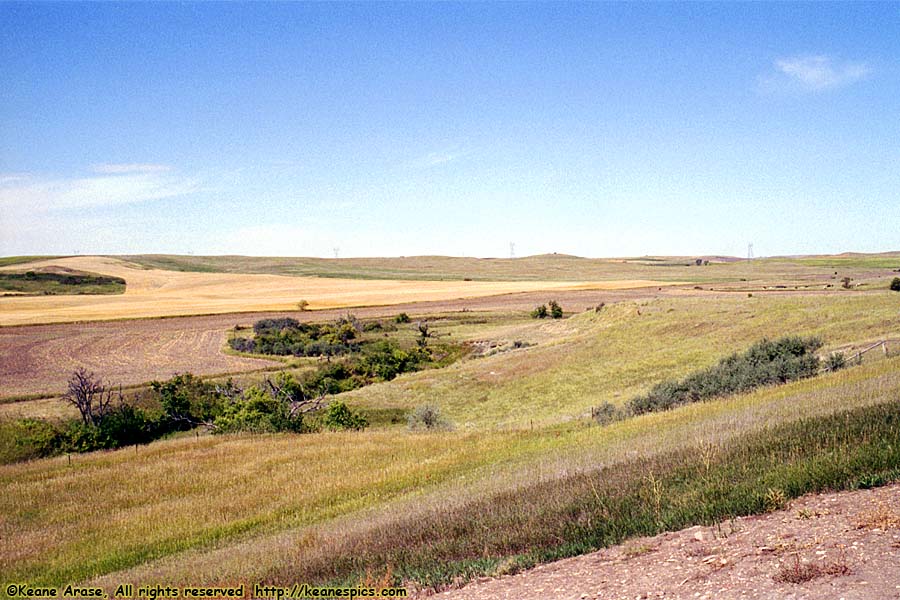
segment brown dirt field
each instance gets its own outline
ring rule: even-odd
[[[278,363],[227,355],[221,352],[226,336],[225,328],[209,326],[201,321],[163,319],[121,322],[109,322],[0,328],[0,398],[34,394],[61,393],[72,370],[83,366],[112,384],[132,385],[189,371],[199,374],[211,374],[262,369]]]
[[[420,301],[443,301],[528,291],[597,289],[607,290],[669,285],[675,284],[636,279],[594,282],[574,281],[420,281],[323,278],[257,274],[179,272],[140,268],[117,258],[84,256],[39,261],[7,267],[15,270],[61,267],[121,277],[127,281],[126,293],[120,295],[12,297],[0,298],[0,325],[15,325],[185,315],[215,314],[251,311],[291,310],[303,298],[311,310],[359,306],[391,305]]]
[[[228,330],[238,324],[249,325],[261,318],[288,316],[307,321],[332,319],[347,313],[346,308],[307,312],[247,313],[153,319],[0,327],[0,399],[20,396],[55,394],[64,391],[67,379],[75,368],[83,366],[114,384],[134,385],[188,371],[201,375],[243,372],[277,366],[276,362],[227,355],[222,352]],[[643,288],[634,290],[533,292],[462,300],[401,304],[396,306],[355,308],[352,312],[360,318],[392,316],[402,311],[412,315],[467,310],[530,310],[535,305],[555,297],[567,311],[581,311],[600,303],[651,297],[677,291],[664,288]]]
[[[764,515],[741,518],[712,527],[698,527],[637,540],[589,554],[547,564],[519,574],[489,579],[431,596],[435,599],[457,600],[548,599],[560,600],[665,599],[799,599],[884,600],[900,598],[900,483],[878,489],[805,496],[792,502],[788,509]]]

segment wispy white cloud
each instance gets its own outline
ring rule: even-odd
[[[761,79],[761,84],[769,88],[782,84],[789,83],[800,86],[802,90],[817,92],[847,86],[864,79],[872,73],[872,69],[867,63],[847,61],[839,62],[826,55],[806,55],[781,58],[774,61],[775,74]]]
[[[157,173],[168,172],[172,170],[171,166],[163,164],[141,163],[103,163],[91,165],[91,170],[96,173],[105,174],[123,174],[146,173]]]
[[[162,167],[162,165],[104,165],[112,170],[97,171],[104,174],[82,177],[50,177],[25,174],[0,175],[0,208],[14,212],[44,212],[56,210],[86,208],[132,204],[186,195],[200,190],[200,181],[196,178],[169,173],[170,168],[141,170],[134,167]]]
[[[451,149],[449,150],[429,152],[412,160],[407,164],[408,168],[417,169],[423,169],[435,167],[442,165],[447,164],[467,156],[471,152],[463,150]]]

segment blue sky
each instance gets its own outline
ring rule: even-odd
[[[371,256],[430,254],[508,256],[513,241],[517,255],[563,252],[589,256],[745,254],[751,241],[757,255],[899,250],[900,232],[900,4],[636,4],[402,3],[162,4],[0,3],[0,254],[150,252],[319,256]]]

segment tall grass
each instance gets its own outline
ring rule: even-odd
[[[405,516],[360,534],[311,549],[272,575],[272,581],[356,581],[367,571],[384,572],[389,565],[398,578],[429,586],[445,584],[455,579],[493,573],[502,563],[507,570],[589,551],[620,542],[630,536],[645,535],[766,511],[772,489],[790,499],[807,492],[868,487],[900,478],[900,401],[891,402],[773,427],[738,437],[711,451],[694,448],[619,463],[568,476],[555,481],[525,482],[520,488],[482,498],[452,508]]]

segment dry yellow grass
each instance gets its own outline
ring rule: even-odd
[[[295,309],[298,301],[304,299],[312,310],[318,309],[397,304],[424,301],[438,301],[532,291],[595,289],[611,290],[674,284],[645,280],[622,280],[595,282],[574,281],[418,281],[321,278],[255,274],[201,273],[144,269],[115,258],[86,256],[46,260],[9,267],[18,270],[57,266],[121,277],[127,281],[126,294],[106,296],[50,296],[19,298],[13,297],[0,298],[0,326],[14,325],[167,316]]]

